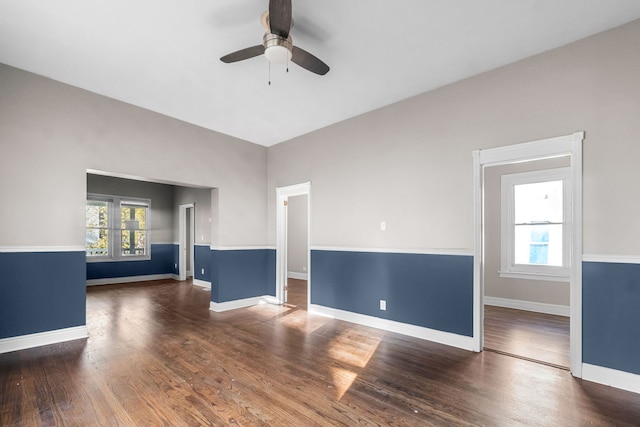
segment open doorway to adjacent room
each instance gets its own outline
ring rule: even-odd
[[[288,197],[287,215],[287,304],[303,309],[307,310],[308,294],[308,254],[309,250],[308,245],[308,196],[307,194]]]
[[[276,215],[277,219],[276,234],[277,243],[276,250],[276,299],[281,304],[294,305],[298,308],[307,309],[310,302],[311,293],[310,238],[310,182],[277,188],[277,201]]]
[[[183,281],[189,278],[193,279],[194,275],[195,229],[195,207],[193,202],[188,204],[183,204],[179,206],[179,280]]]
[[[484,291],[484,349],[567,369],[570,362],[570,285],[567,269],[560,268],[567,263],[563,256],[570,248],[563,245],[569,235],[569,226],[565,222],[570,205],[570,188],[568,180],[569,156],[551,158],[486,167],[484,173],[484,224],[485,246]],[[509,267],[510,250],[517,254],[517,259],[512,260],[524,269],[512,271]],[[558,275],[537,271],[537,268],[555,268]],[[511,197],[515,190],[516,200]]]
[[[474,351],[490,350],[558,367],[568,368],[575,377],[582,377],[582,151],[583,131],[570,135],[474,152],[475,247],[474,252]],[[545,205],[556,203],[563,205],[561,209],[550,216],[540,211]],[[561,252],[557,258],[552,254],[552,242],[554,234],[561,239]],[[539,196],[540,200],[526,204],[524,209],[519,207],[525,194]],[[519,233],[528,236],[519,247]],[[537,172],[541,170],[549,170],[553,173]]]

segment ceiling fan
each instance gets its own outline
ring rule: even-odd
[[[293,24],[291,0],[269,0],[269,9],[262,14],[261,21],[267,31],[264,35],[262,44],[235,51],[220,58],[223,63],[231,63],[255,57],[264,54],[271,63],[285,63],[291,61],[305,69],[319,75],[324,75],[331,69],[324,62],[306,51],[294,45],[290,33]]]

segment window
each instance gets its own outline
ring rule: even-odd
[[[569,168],[546,170],[506,175],[502,175],[502,216],[501,277],[512,277],[545,280],[568,281],[570,272],[569,255],[570,228],[566,219],[571,218],[570,203]]]
[[[86,206],[86,253],[88,261],[146,260],[150,259],[150,246],[148,232],[150,201],[143,199],[136,199],[90,194],[87,199]]]

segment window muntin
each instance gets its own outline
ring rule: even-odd
[[[502,177],[502,257],[500,276],[505,277],[513,277],[565,281],[569,279],[569,258],[568,243],[570,227],[565,222],[570,216],[569,168],[555,169],[506,175]]]
[[[148,235],[150,200],[91,194],[87,196],[86,209],[86,253],[88,261],[150,260],[150,245]]]

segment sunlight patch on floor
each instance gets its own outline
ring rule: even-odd
[[[335,359],[348,364],[361,368],[365,367],[375,352],[380,342],[380,339],[367,337],[358,334],[354,334],[352,330],[339,333],[334,339],[329,348],[329,355]]]
[[[328,349],[328,355],[334,359],[344,364],[351,365],[352,369],[337,367],[332,367],[332,376],[337,393],[336,397],[339,401],[349,389],[357,378],[359,371],[366,367],[372,357],[375,353],[380,343],[381,338],[373,338],[355,333],[352,331],[348,330],[340,333],[333,339]]]
[[[312,333],[323,326],[332,319],[326,317],[309,315],[308,312],[301,310],[296,310],[278,319],[280,323],[288,327],[296,329],[304,333]]]
[[[332,367],[331,369],[333,384],[336,390],[337,394],[336,399],[339,401],[350,388],[358,376],[358,373],[342,368]]]
[[[291,310],[291,309],[282,305],[263,303],[262,303],[246,308],[246,310],[250,311],[265,319],[265,320],[273,318],[287,312]]]

